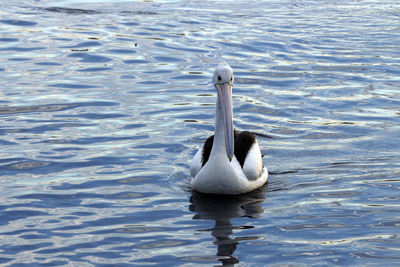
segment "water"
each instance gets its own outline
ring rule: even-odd
[[[400,264],[400,152],[400,49],[400,4],[396,1],[257,1],[253,3],[232,1],[152,2],[94,1],[74,0],[58,1],[1,1],[0,6],[0,199],[0,263],[13,266],[29,264],[58,266],[127,265],[139,266],[198,265],[276,266],[293,264],[297,266],[322,265],[367,266],[394,266]],[[234,105],[235,127],[256,132],[270,174],[269,183],[260,190],[240,197],[213,197],[192,193],[189,188],[188,164],[196,150],[213,130],[215,93],[210,82],[214,67],[222,60],[228,61],[235,71]]]

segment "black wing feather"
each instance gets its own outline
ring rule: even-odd
[[[256,136],[252,133],[248,131],[237,132],[235,129],[234,134],[234,154],[236,158],[239,162],[242,168],[243,168],[244,163],[247,155],[250,149],[255,142],[256,140]],[[206,141],[203,147],[202,156],[202,166],[204,166],[208,160],[210,155],[211,151],[213,145],[214,135],[211,135]]]
[[[236,158],[239,162],[242,168],[243,168],[244,163],[248,153],[250,149],[255,142],[256,140],[256,136],[252,133],[248,131],[243,131],[238,133],[236,132],[235,131],[234,153]]]
[[[209,158],[211,151],[213,145],[214,135],[213,135],[209,137],[204,144],[202,154],[202,168],[205,165]]]

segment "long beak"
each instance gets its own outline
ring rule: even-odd
[[[234,138],[233,121],[232,98],[232,84],[226,83],[221,84],[215,84],[220,100],[221,106],[223,113],[224,122],[225,126],[225,140],[226,152],[229,159],[231,161],[233,157],[234,153]]]

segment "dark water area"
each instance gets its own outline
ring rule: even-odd
[[[42,266],[145,266],[213,266],[217,265],[256,266],[314,266],[329,265],[358,266],[399,266],[400,259],[400,3],[393,1],[205,1],[184,2],[178,1],[92,1],[78,0],[50,1],[0,1],[0,263],[9,266],[37,265]],[[195,193],[190,190],[189,162],[198,148],[213,131],[216,94],[211,83],[212,70],[224,59],[235,71],[234,104],[234,128],[256,132],[270,175],[268,184],[254,192],[239,196],[212,196]]]

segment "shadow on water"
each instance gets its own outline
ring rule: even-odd
[[[244,217],[253,218],[258,218],[264,211],[261,205],[265,198],[265,194],[262,188],[261,189],[245,194],[236,196],[224,195],[215,195],[193,192],[190,199],[191,205],[189,206],[189,210],[196,213],[192,218],[196,220],[213,220],[215,223],[214,227],[210,229],[204,229],[200,231],[209,231],[216,240],[212,243],[217,246],[217,251],[216,258],[221,262],[223,266],[239,263],[239,258],[233,255],[237,247],[241,240],[246,240],[259,239],[255,236],[243,237],[231,237],[233,230],[242,230],[254,228],[253,226],[234,226],[231,221],[234,218],[240,218]]]

